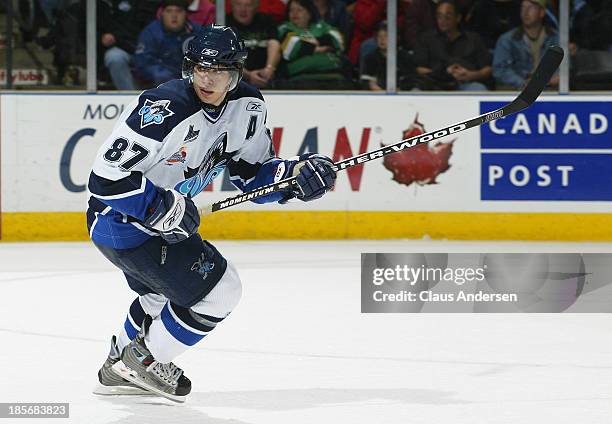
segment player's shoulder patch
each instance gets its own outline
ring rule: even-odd
[[[138,100],[138,104],[127,119],[126,124],[134,131],[146,137],[161,141],[167,136],[169,132],[181,122],[198,111],[199,107],[190,93],[188,85],[182,80],[172,80],[153,89],[147,90],[141,93]]]
[[[150,125],[159,125],[163,123],[166,117],[174,115],[174,113],[170,108],[171,100],[164,99],[158,100],[152,100],[145,97],[144,104],[138,109],[138,114],[141,118],[140,128],[144,128]]]

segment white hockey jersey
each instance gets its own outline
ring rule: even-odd
[[[261,93],[255,88],[243,82],[229,96],[222,108],[217,111],[204,109],[188,80],[173,80],[153,89],[145,91],[127,107],[109,136],[98,151],[88,183],[89,194],[87,218],[90,237],[97,243],[120,249],[134,247],[157,235],[155,231],[145,228],[142,223],[160,190],[174,189],[191,198],[200,193],[210,182],[227,168],[232,184],[244,191],[250,191],[284,177],[275,173],[284,171],[283,161],[275,156],[270,134],[266,127],[266,107]],[[260,203],[283,200],[284,193],[274,193],[256,201]]]

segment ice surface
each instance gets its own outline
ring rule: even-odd
[[[194,384],[188,403],[180,406],[156,397],[101,397],[91,394],[98,370],[107,353],[110,336],[120,327],[133,297],[121,275],[88,243],[0,244],[0,402],[70,402],[70,419],[50,422],[147,424],[151,423],[278,424],[347,423],[424,424],[527,423],[612,423],[612,314],[360,314],[360,252],[525,252],[612,252],[611,244],[576,244],[390,241],[314,242],[217,242],[220,251],[237,264],[244,286],[244,296],[238,308],[208,337],[177,360]],[[18,419],[16,423],[40,423],[46,420]]]

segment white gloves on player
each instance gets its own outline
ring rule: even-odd
[[[155,202],[151,207],[152,211],[143,222],[146,226],[159,232],[160,234],[168,243],[173,244],[185,240],[198,231],[200,221],[200,217],[197,208],[191,199],[183,196],[175,190],[170,189],[164,191],[160,190],[158,197]]]

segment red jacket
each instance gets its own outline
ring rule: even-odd
[[[271,16],[277,24],[282,23],[285,19],[285,12],[286,4],[281,0],[260,0],[258,9],[257,10],[258,13],[266,14]],[[226,0],[226,15],[231,13],[231,0]]]
[[[354,26],[351,43],[348,54],[350,61],[354,64],[358,64],[359,54],[359,49],[362,42],[375,35],[375,31],[379,23],[385,19],[386,15],[386,10],[387,0],[357,0],[355,6],[353,14],[354,22]],[[404,18],[402,8],[398,6],[398,36],[401,37],[401,33],[403,26]]]

